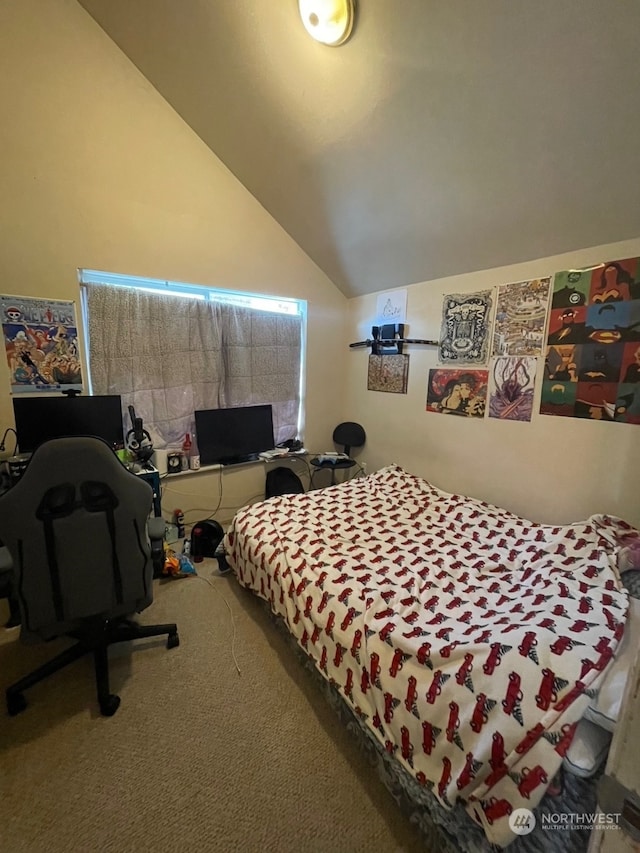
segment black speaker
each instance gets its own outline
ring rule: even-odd
[[[207,557],[215,557],[217,549],[224,536],[224,531],[220,524],[215,520],[207,519],[197,522],[192,528],[190,548],[190,557],[194,562],[198,562]]]

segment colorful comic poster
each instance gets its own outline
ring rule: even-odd
[[[551,280],[547,277],[498,286],[496,318],[494,326],[492,355],[497,356],[538,356],[543,353],[545,324],[547,315]]]
[[[409,354],[386,354],[380,355],[370,354],[368,365],[368,390],[407,394]]]
[[[75,304],[71,301],[51,300],[8,295],[0,295],[0,307],[6,355],[10,373],[11,393],[18,394],[39,392],[73,390],[82,391],[82,375],[79,351]]]
[[[450,294],[444,296],[441,335],[439,350],[439,362],[444,365],[469,364],[487,364],[490,342],[490,333],[492,298],[491,290],[481,292],[462,294]]]
[[[590,269],[562,271],[555,276],[548,330],[544,377],[540,411],[544,414],[640,424],[640,258],[603,263]]]
[[[512,420],[526,422],[531,421],[533,406],[533,399],[538,359],[531,357],[497,357],[491,361],[489,388],[489,417],[505,420]]]
[[[478,418],[484,418],[486,406],[488,375],[488,370],[466,369],[444,369],[436,368],[429,371],[427,392],[426,411]]]

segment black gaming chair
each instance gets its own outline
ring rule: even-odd
[[[103,716],[114,715],[121,699],[109,691],[108,646],[113,643],[166,634],[168,649],[180,644],[176,624],[141,626],[126,617],[144,609],[153,602],[151,539],[163,538],[164,520],[149,517],[152,504],[152,489],[146,482],[128,471],[103,440],[92,437],[72,437],[50,440],[36,449],[21,480],[0,499],[0,536],[11,558],[14,590],[21,610],[21,640],[27,642],[49,640],[66,634],[78,640],[76,644],[6,689],[8,714],[15,715],[27,707],[23,691],[89,652],[93,653],[99,706]]]

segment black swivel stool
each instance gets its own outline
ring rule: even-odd
[[[331,469],[331,485],[336,485],[335,470],[348,469],[353,467],[359,463],[350,457],[351,448],[364,445],[366,438],[366,432],[360,424],[353,422],[344,422],[335,427],[332,438],[335,444],[343,446],[343,451],[349,458],[336,459],[331,461],[322,460],[316,457],[310,460],[310,464],[314,466],[317,470],[324,469]]]

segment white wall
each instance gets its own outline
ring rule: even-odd
[[[538,375],[532,423],[522,423],[449,417],[425,411],[428,369],[438,366],[436,348],[413,345],[404,350],[410,353],[408,393],[404,395],[367,391],[367,350],[357,348],[349,353],[347,397],[354,419],[361,421],[367,432],[367,443],[361,455],[371,470],[395,462],[447,491],[466,493],[497,504],[537,521],[557,523],[575,520],[597,512],[613,513],[640,527],[640,426],[590,421],[538,414],[542,375]],[[640,255],[639,239],[490,270],[413,285],[408,289],[407,323],[409,337],[439,339],[443,293],[476,291],[497,285],[552,274],[561,270]],[[350,341],[357,341],[369,337],[376,306],[375,294],[350,301]]]
[[[0,7],[0,198],[0,293],[78,300],[77,268],[81,267],[308,299],[306,442],[312,448],[326,447],[335,423],[342,395],[347,300],[170,107],[75,0],[2,0]],[[171,495],[169,506],[212,508],[218,500],[217,475],[201,475],[179,490],[193,495]],[[256,465],[233,476],[226,473],[224,503],[232,506],[264,489],[264,468]],[[5,356],[0,359],[0,427],[14,425]],[[326,345],[339,339],[341,347]]]

